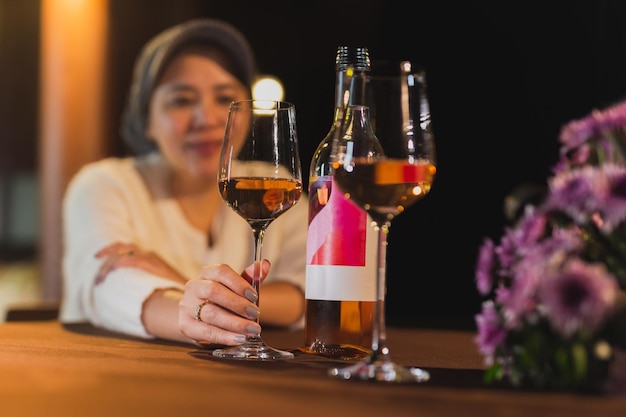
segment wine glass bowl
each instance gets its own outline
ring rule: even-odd
[[[371,354],[362,361],[350,366],[331,368],[328,372],[330,376],[345,379],[369,380],[398,383],[428,382],[430,374],[421,368],[403,366],[392,361],[386,339],[384,304],[386,288],[386,255],[388,234],[393,219],[428,194],[437,171],[434,140],[431,124],[424,70],[414,71],[409,61],[402,61],[397,67],[398,73],[394,75],[368,75],[367,84],[368,106],[351,106],[346,108],[342,133],[336,136],[333,145],[334,152],[332,166],[336,185],[346,197],[368,212],[379,235],[377,258],[377,292]],[[369,135],[367,123],[372,123]]]
[[[381,158],[373,160],[363,161],[355,160],[352,165],[345,166],[339,165],[335,167],[335,179],[340,189],[348,190],[348,197],[359,206],[365,209],[379,227],[388,227],[391,220],[429,192],[436,170],[434,162],[423,160],[408,163],[406,160]]]
[[[231,103],[220,156],[217,181],[220,194],[225,203],[250,225],[254,239],[254,274],[251,283],[259,295],[256,302],[258,307],[260,297],[261,267],[263,238],[266,230],[272,222],[296,204],[302,195],[302,178],[296,128],[295,106],[288,102],[265,100],[247,100]],[[225,358],[262,360],[289,359],[294,357],[293,353],[276,349],[266,345],[260,335],[248,336],[243,345],[213,350],[213,355]]]

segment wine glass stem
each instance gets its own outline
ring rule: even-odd
[[[263,239],[265,230],[263,228],[253,227],[254,243],[254,270],[252,284],[254,289],[257,293],[257,299],[255,303],[257,307],[259,306],[260,294],[260,287],[262,272],[262,251]],[[258,315],[255,320],[257,324],[260,322]]]
[[[376,227],[378,233],[377,259],[376,299],[374,323],[372,339],[372,359],[377,360],[388,360],[389,350],[386,343],[386,325],[385,310],[386,276],[386,255],[388,242],[389,222],[385,222],[380,225],[377,222]]]

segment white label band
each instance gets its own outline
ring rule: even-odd
[[[364,267],[321,265],[306,265],[306,282],[305,295],[307,299],[341,301],[376,301],[375,265],[372,262]]]

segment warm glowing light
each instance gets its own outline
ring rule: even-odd
[[[252,88],[252,95],[255,100],[275,100],[279,101],[283,99],[284,95],[284,90],[281,82],[275,77],[267,75],[263,75],[257,79]]]

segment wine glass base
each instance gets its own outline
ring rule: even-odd
[[[261,338],[257,336],[258,337],[249,338],[244,344],[227,348],[215,349],[212,354],[217,357],[232,359],[257,360],[274,360],[291,359],[295,357],[293,353],[273,348],[265,344]]]
[[[430,378],[430,374],[426,371],[420,368],[414,367],[405,367],[389,361],[371,361],[367,360],[347,367],[335,368],[329,369],[328,373],[331,377],[349,380],[363,380],[376,381],[390,383],[416,383],[427,382]]]

